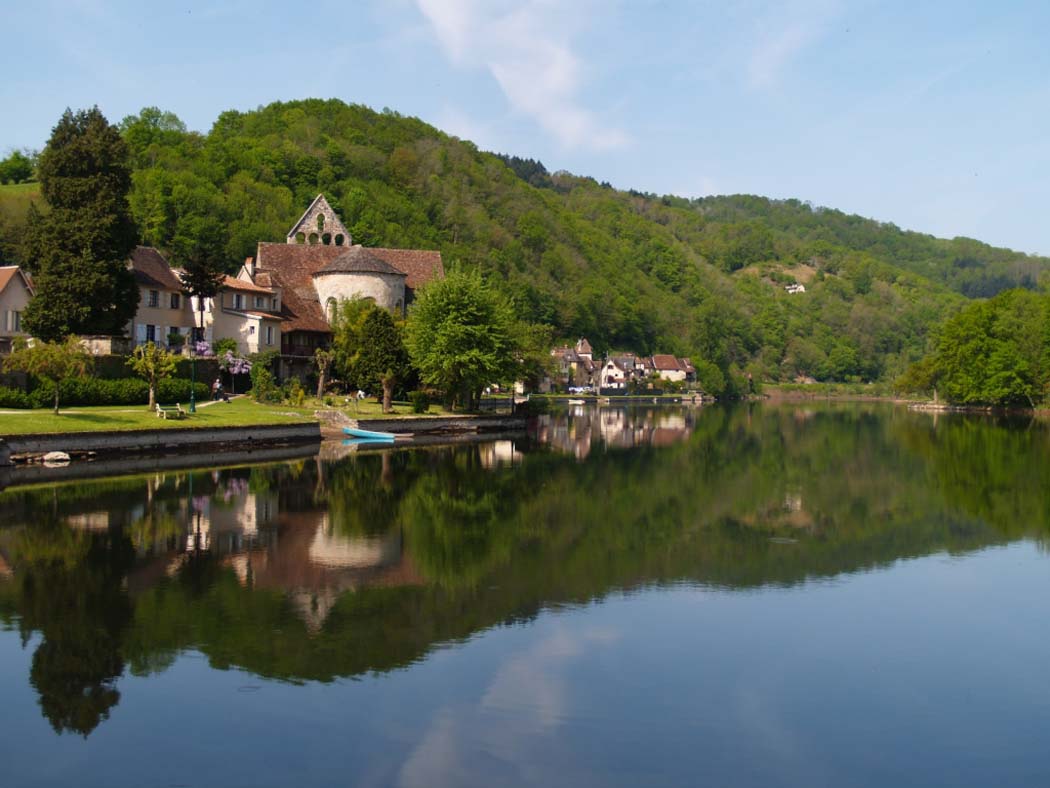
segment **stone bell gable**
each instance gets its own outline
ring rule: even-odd
[[[323,194],[318,194],[302,216],[291,229],[287,236],[287,243],[292,244],[300,243],[313,245],[350,246],[352,242],[350,234]]]

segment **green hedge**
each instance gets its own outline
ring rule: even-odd
[[[145,405],[148,401],[148,385],[145,380],[134,378],[111,380],[92,378],[78,378],[65,381],[61,384],[60,401],[61,406],[128,405]],[[29,394],[16,389],[0,387],[0,408],[48,408],[53,405],[54,389],[52,384],[39,381]],[[176,402],[187,403],[190,396],[190,380],[176,378],[159,381],[157,388],[157,400],[165,404]],[[210,398],[210,390],[206,383],[196,383],[196,400],[204,401]]]

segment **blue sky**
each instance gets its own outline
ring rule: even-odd
[[[152,3],[93,0],[39,1],[0,8],[7,34],[0,55],[1,152],[13,147],[42,147],[63,108],[98,105],[113,122],[150,104],[176,112],[192,129],[207,130],[220,112],[300,97],[331,97],[414,115],[489,149],[539,158],[551,169],[565,169],[627,188],[686,195],[741,193],[794,197],[942,236],[965,235],[1029,252],[1050,253],[1050,46],[1050,3],[848,2],[844,0],[782,0],[778,2],[662,2],[658,0],[491,0],[399,0],[290,4],[248,0]]]

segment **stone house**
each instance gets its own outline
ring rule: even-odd
[[[27,336],[22,328],[22,316],[33,294],[33,287],[30,277],[17,266],[2,266],[0,270],[0,354],[11,352],[14,338]]]
[[[695,380],[696,371],[688,358],[680,358],[667,354],[659,354],[652,357],[653,368],[658,376],[664,380],[680,382],[691,382]]]
[[[353,244],[350,234],[322,194],[318,195],[297,223],[291,228],[284,243],[259,242],[255,257],[244,265],[237,278],[280,293],[282,376],[309,372],[315,349],[329,345],[332,334],[330,321],[340,301],[356,297],[367,299],[403,318],[418,288],[430,281],[444,276],[443,262],[439,251],[365,247]]]

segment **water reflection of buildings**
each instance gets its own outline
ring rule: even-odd
[[[695,415],[692,411],[681,409],[631,409],[624,407],[606,407],[572,406],[567,413],[543,417],[538,421],[534,438],[560,451],[572,454],[578,459],[584,460],[597,445],[612,448],[631,448],[641,446],[666,446],[686,439],[693,432]]]
[[[105,532],[119,527],[130,536],[140,561],[128,576],[127,589],[133,593],[147,590],[163,580],[176,577],[194,560],[203,556],[231,569],[241,584],[249,588],[283,591],[310,631],[318,631],[342,594],[369,587],[415,585],[423,582],[404,550],[400,531],[396,528],[377,535],[344,534],[325,508],[281,511],[281,498],[274,489],[251,490],[246,478],[216,477],[214,489],[191,491],[184,477],[159,477],[147,479],[145,495],[119,515],[106,511],[81,512],[64,517],[66,524],[80,531]],[[491,463],[514,462],[520,455],[511,447],[493,447],[489,453]],[[0,561],[0,576],[7,567]],[[158,491],[165,484],[164,496]]]

